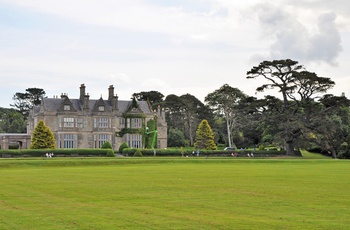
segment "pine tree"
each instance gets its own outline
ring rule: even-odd
[[[214,141],[214,135],[212,130],[207,120],[203,119],[205,120],[202,120],[197,129],[196,134],[194,146],[195,148],[200,149],[214,150],[218,148],[217,147]]]
[[[49,127],[44,124],[43,120],[40,120],[36,126],[32,135],[32,143],[30,147],[32,149],[54,149],[56,148],[54,136]]]

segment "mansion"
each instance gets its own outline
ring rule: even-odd
[[[113,85],[109,86],[108,91],[108,99],[90,99],[89,94],[85,92],[85,85],[81,83],[80,90],[80,97],[75,99],[70,98],[64,93],[60,97],[48,98],[43,98],[40,105],[34,106],[29,115],[28,120],[27,133],[31,136],[38,122],[43,120],[53,133],[56,141],[56,148],[100,148],[104,142],[109,141],[112,145],[114,150],[118,150],[120,145],[125,141],[129,147],[141,148],[145,147],[145,136],[148,134],[147,130],[152,130],[158,135],[148,135],[155,138],[155,148],[167,148],[167,124],[165,120],[165,112],[158,107],[157,111],[153,111],[148,101],[138,101],[135,99],[128,101],[118,100],[118,96],[114,93],[114,89]],[[154,127],[147,127],[150,123]]]

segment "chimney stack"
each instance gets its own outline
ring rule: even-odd
[[[83,100],[83,109],[86,111],[90,110],[89,109],[89,94],[85,94],[87,95],[84,95]]]
[[[80,98],[78,98],[82,101],[84,101],[85,93],[85,85],[83,84],[81,84],[80,89]]]
[[[108,91],[109,89],[109,93],[108,100],[112,101],[112,100],[114,96],[114,89],[113,85],[110,85]]]

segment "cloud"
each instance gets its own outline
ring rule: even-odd
[[[311,37],[311,44],[309,54],[309,58],[312,60],[317,60],[319,59],[331,64],[336,64],[336,59],[342,50],[341,42],[341,38],[338,29],[335,24],[336,14],[332,12],[328,13],[324,13],[319,16],[318,21],[318,25],[319,33]]]
[[[297,15],[291,13],[287,10],[281,8],[280,6],[260,3],[255,6],[254,9],[256,11],[257,17],[262,29],[261,30],[263,38],[268,39],[273,42],[270,47],[269,59],[279,59],[290,58],[305,62],[324,62],[332,65],[336,65],[336,59],[342,50],[341,45],[341,38],[335,20],[337,16],[334,12],[320,13],[317,20],[311,28],[307,26],[310,22],[305,22],[299,19]]]
[[[130,83],[131,81],[130,77],[127,74],[123,73],[109,73],[111,74],[107,74],[106,77],[109,81],[110,82],[117,82],[126,83]]]

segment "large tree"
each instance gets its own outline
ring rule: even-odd
[[[134,93],[132,96],[138,100],[140,100],[149,101],[149,102],[151,105],[153,110],[157,109],[158,106],[162,104],[164,96],[163,94],[157,91],[143,91],[139,93]]]
[[[232,87],[225,83],[220,89],[213,91],[215,92],[210,93],[205,97],[205,101],[213,110],[215,112],[219,115],[223,115],[226,120],[227,134],[229,147],[231,147],[235,144],[232,143],[232,135],[233,131],[236,127],[235,126],[237,114],[235,107],[239,102],[241,100],[245,98],[246,96],[242,91],[237,88]]]
[[[183,115],[183,120],[184,124],[185,132],[184,131],[186,137],[189,138],[190,144],[192,147],[194,143],[194,141],[196,129],[199,123],[200,123],[200,119],[202,118],[201,113],[202,112],[204,107],[205,107],[203,103],[194,96],[190,94],[186,94],[181,96],[180,97],[181,103],[181,107],[180,109]]]
[[[340,96],[326,95],[320,99],[320,103],[318,103],[317,109],[317,114],[311,116],[307,123],[308,123],[307,127],[311,126],[309,134],[304,137],[309,141],[316,144],[318,146],[324,151],[331,153],[332,157],[336,159],[343,146],[350,146],[350,101],[344,96]],[[349,147],[345,150],[349,151]]]
[[[165,108],[166,112],[166,119],[169,130],[171,129],[169,128],[177,129],[183,132],[184,133],[185,132],[183,118],[183,114],[181,109],[183,105],[181,100],[179,96],[172,94],[170,94],[165,98],[163,106]]]
[[[256,92],[262,92],[271,89],[277,89],[277,92],[280,94],[282,102],[276,111],[278,112],[276,123],[283,133],[283,138],[285,142],[287,155],[293,156],[297,154],[294,150],[296,140],[302,133],[301,127],[303,123],[300,113],[308,105],[318,96],[334,86],[334,82],[328,78],[318,77],[315,73],[311,73],[305,70],[303,66],[299,65],[297,61],[288,59],[284,60],[264,61],[257,66],[254,66],[247,74],[247,79],[264,78],[268,82],[257,88]]]
[[[27,88],[25,93],[18,92],[13,96],[14,104],[11,104],[12,107],[16,108],[19,112],[23,114],[25,118],[27,118],[29,111],[33,106],[38,105],[41,103],[41,99],[44,95],[45,97],[45,92],[43,89],[37,88]]]

